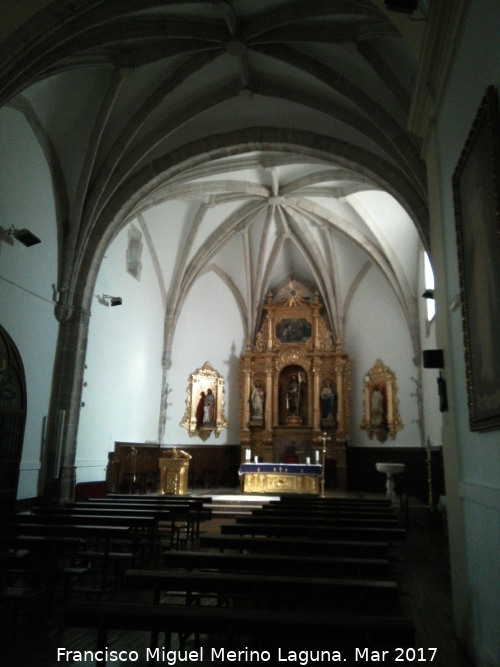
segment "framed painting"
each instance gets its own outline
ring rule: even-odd
[[[311,323],[305,318],[289,318],[280,320],[276,325],[275,334],[277,339],[282,343],[302,343],[307,341],[311,336]]]
[[[465,357],[470,430],[475,431],[500,428],[500,348],[498,341],[500,330],[500,166],[500,153],[498,97],[494,87],[489,87],[482,101],[452,178],[454,199]]]
[[[203,442],[213,433],[217,438],[222,429],[227,427],[227,422],[224,413],[224,379],[212,367],[208,361],[203,366],[190,375],[187,391],[186,412],[180,425],[188,430],[189,437],[198,436]]]

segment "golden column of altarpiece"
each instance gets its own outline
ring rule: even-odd
[[[336,489],[346,489],[346,439],[349,421],[350,373],[350,359],[342,350],[339,342],[334,343],[331,332],[321,312],[323,307],[316,292],[313,299],[300,298],[295,291],[292,295],[274,303],[269,293],[264,308],[266,314],[252,350],[249,342],[244,354],[240,357],[239,376],[241,461],[258,458],[260,462],[289,462],[306,463],[309,458],[312,463],[322,461],[323,433],[327,434],[326,455],[327,462],[334,461]]]

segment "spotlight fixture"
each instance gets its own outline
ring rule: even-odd
[[[432,289],[426,289],[422,295],[423,298],[430,299],[434,299],[434,290]]]
[[[122,305],[122,298],[120,297],[108,295],[103,295],[102,299],[106,301],[106,305],[117,306]]]
[[[35,245],[41,242],[41,241],[37,236],[27,229],[22,229],[18,230],[12,225],[9,229],[8,234],[13,237],[27,247]]]
[[[117,306],[122,305],[122,298],[117,296],[105,295],[100,296],[96,294],[96,297],[99,303],[107,307],[111,305],[112,306]]]

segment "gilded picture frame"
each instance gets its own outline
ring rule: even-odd
[[[224,413],[224,380],[208,361],[190,375],[187,389],[186,410],[180,425],[188,430],[189,437],[198,436],[203,442],[213,433],[217,438],[223,428],[227,428],[227,423]]]
[[[459,273],[469,415],[469,426],[472,432],[500,428],[500,349],[498,345],[498,334],[500,330],[500,164],[499,116],[497,91],[492,85],[487,90],[477,113],[452,178],[454,199]]]
[[[395,440],[398,431],[404,427],[399,414],[398,390],[395,373],[378,358],[374,365],[364,376],[363,387],[364,416],[360,428],[366,431],[370,440],[374,436],[382,443],[386,441],[389,435]]]

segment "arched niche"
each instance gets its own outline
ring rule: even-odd
[[[309,403],[307,374],[304,368],[296,364],[292,364],[282,369],[279,375],[278,382],[278,420],[280,426],[299,425],[307,426],[309,422]]]

